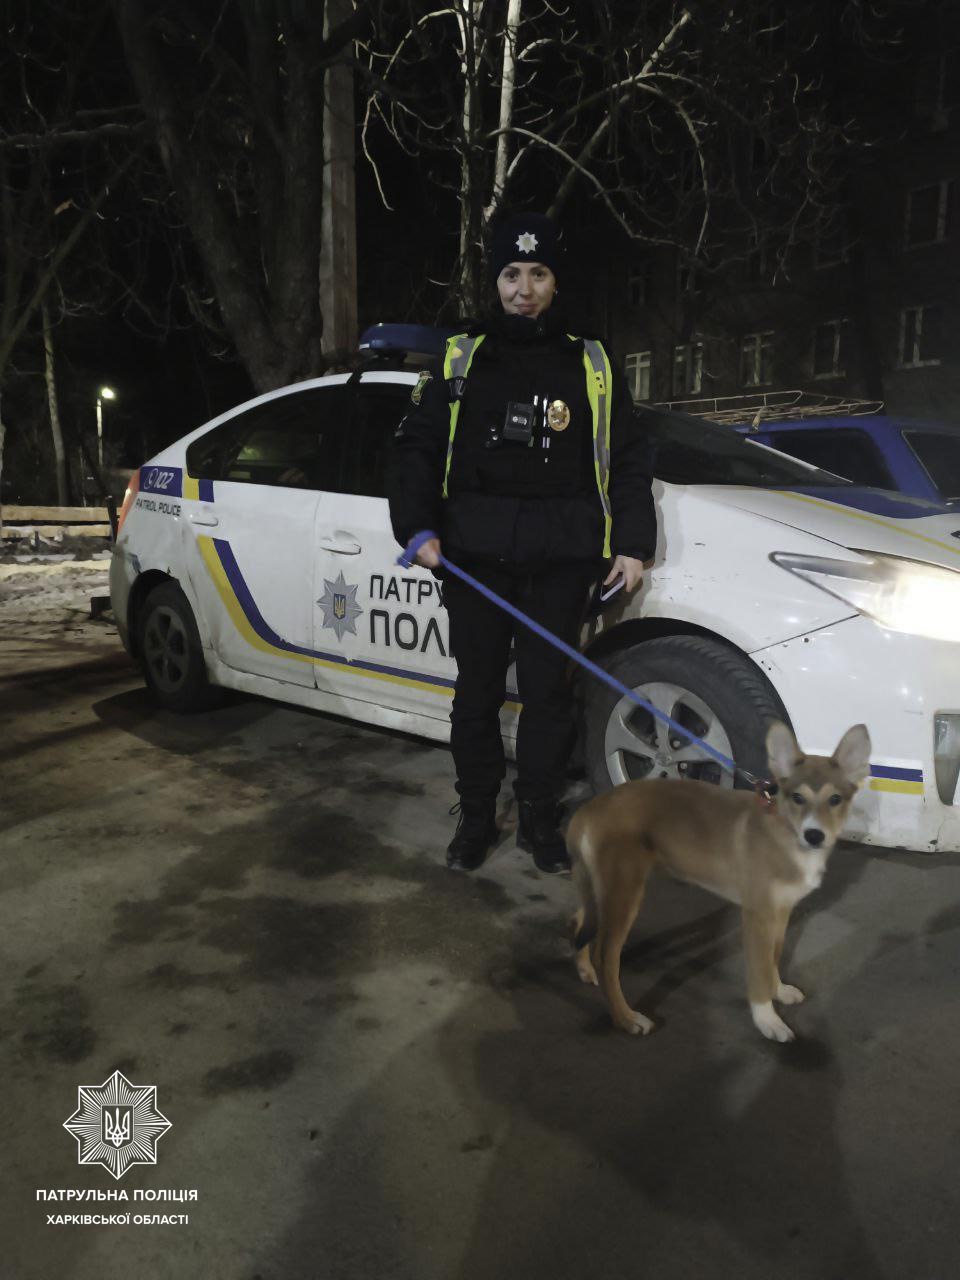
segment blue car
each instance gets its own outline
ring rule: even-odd
[[[762,422],[756,429],[746,424],[734,424],[741,434],[864,486],[893,489],[949,507],[960,507],[960,426],[917,421],[876,414]]]

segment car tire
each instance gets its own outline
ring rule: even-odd
[[[226,691],[209,684],[200,636],[192,610],[183,592],[175,582],[168,581],[150,591],[141,611],[138,629],[138,651],[146,684],[157,703],[166,709],[180,713],[191,713],[209,709],[223,703]]]
[[[694,635],[655,638],[620,652],[603,664],[610,674],[757,777],[767,775],[765,736],[770,723],[775,720],[789,722],[781,703],[763,675],[749,661],[722,643]],[[592,680],[584,695],[583,736],[587,773],[595,793],[634,779],[665,777],[694,779],[729,787],[750,785],[739,775],[735,778],[708,755],[695,752],[690,743],[650,713],[599,681]]]

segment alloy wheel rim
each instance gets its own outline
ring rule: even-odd
[[[698,779],[728,788],[733,786],[733,776],[674,729],[626,697],[622,697],[610,712],[604,736],[604,757],[609,775],[614,785],[641,778]],[[722,754],[732,758],[730,739],[716,712],[705,702],[683,686],[667,682],[650,682],[633,687],[635,692]]]
[[[187,633],[182,621],[176,612],[169,607],[161,606],[152,611],[144,631],[144,658],[156,686],[163,694],[175,694],[181,691],[187,680],[189,667],[189,649]]]

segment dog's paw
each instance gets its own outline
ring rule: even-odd
[[[655,1024],[648,1018],[636,1011],[628,1010],[627,1017],[623,1020],[617,1020],[617,1025],[629,1034],[637,1034],[648,1035],[654,1028]]]
[[[794,1040],[794,1033],[775,1011],[771,1001],[763,1004],[751,1004],[751,1011],[754,1024],[764,1037],[775,1042],[784,1043]]]
[[[778,1002],[789,1005],[794,1005],[803,1002],[805,998],[804,994],[798,987],[780,982],[775,998]]]
[[[582,982],[597,986],[599,982],[597,974],[591,960],[577,960],[577,972]]]

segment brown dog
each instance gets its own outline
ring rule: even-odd
[[[803,1001],[802,991],[781,981],[779,965],[786,927],[793,907],[821,883],[827,861],[845,821],[852,799],[869,772],[870,739],[865,725],[855,725],[844,734],[831,758],[803,755],[790,729],[778,722],[770,726],[766,741],[771,773],[780,790],[770,806],[752,791],[723,789],[699,782],[653,780],[626,783],[592,799],[573,816],[566,837],[582,905],[575,918],[578,974],[584,982],[600,984],[615,1023],[629,1033],[648,1033],[655,1024],[626,1004],[620,984],[620,952],[641,906],[648,874],[657,863],[679,879],[695,883],[741,906],[749,1001],[754,1023],[766,1038],[783,1042],[793,1039],[793,1033],[774,1009],[773,1001],[791,1005]]]

